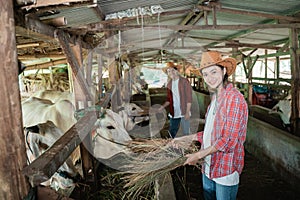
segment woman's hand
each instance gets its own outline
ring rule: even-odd
[[[174,148],[185,147],[185,148],[189,147],[192,142],[193,142],[195,135],[196,134],[191,134],[193,135],[190,135],[179,137],[174,138],[170,143]]]
[[[186,155],[187,159],[184,164],[185,165],[196,165],[199,161],[205,157],[214,153],[218,151],[217,150],[214,146],[210,146],[210,147],[203,149],[202,149],[197,152],[192,154],[188,154]]]
[[[197,152],[192,154],[188,154],[186,155],[187,159],[184,164],[185,165],[194,165],[196,166],[199,161],[202,157],[201,156],[201,150]]]

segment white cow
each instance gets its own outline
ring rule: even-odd
[[[75,102],[74,93],[71,93],[67,91],[61,92],[63,91],[49,90],[42,90],[34,93],[31,97],[36,97],[42,99],[46,99],[52,101],[53,103],[57,102],[61,100],[67,100],[71,102],[72,102],[73,105],[75,105]]]
[[[27,128],[28,132],[26,132],[27,136],[28,149],[27,151],[29,159],[29,162],[31,162],[39,156],[56,141],[61,136],[75,124],[76,120],[74,116],[75,109],[72,103],[68,99],[59,100],[55,103],[49,100],[31,97],[26,100],[22,102],[23,127]],[[55,173],[53,177],[46,183],[43,185],[49,185],[57,190],[58,188],[65,189],[73,186],[73,182],[66,178],[61,177],[58,173]],[[72,154],[71,157],[72,162],[68,159],[66,164],[64,163],[60,171],[64,171],[69,174],[74,175],[74,166],[76,162],[80,159],[80,151],[78,147]],[[36,130],[34,134],[32,127],[35,127]]]
[[[144,110],[140,107],[133,103],[123,103],[122,106],[120,106],[118,114],[123,118],[124,124],[125,129],[128,131],[132,130],[134,127],[136,125],[144,121],[149,121],[149,115],[142,116],[144,112]]]
[[[54,142],[60,138],[64,133],[58,128],[50,120],[45,123],[41,123],[31,127],[26,127],[24,130],[26,135],[25,140],[26,138],[26,151],[29,164],[37,158],[50,147],[54,144]],[[79,175],[78,171],[74,165],[72,158],[70,156],[63,164],[58,170],[48,181],[41,183],[41,185],[48,186],[56,190],[60,189],[65,191],[71,189],[75,186],[73,179]]]
[[[282,100],[281,100],[273,107],[269,113],[270,114],[279,114],[280,117],[285,127],[289,127],[290,126],[291,108],[291,94],[289,94],[289,95]]]
[[[96,133],[92,136],[93,144],[93,155],[97,158],[107,159],[117,154],[122,152],[126,153],[126,143],[132,140],[131,138],[125,129],[124,124],[122,117],[118,114],[109,109],[107,109],[104,117],[97,120],[96,125],[97,126]]]
[[[74,116],[75,108],[72,103],[68,100],[61,100],[55,103],[49,100],[37,98],[38,97],[31,97],[26,100],[22,102],[22,107],[23,127],[29,127],[34,126],[38,124],[46,123],[48,121],[52,122],[65,133],[69,129],[77,122]]]

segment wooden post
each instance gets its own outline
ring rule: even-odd
[[[238,47],[233,47],[232,50],[232,57],[236,59],[236,58],[238,54]],[[232,75],[232,81],[235,86],[236,86],[236,75],[235,71]]]
[[[72,45],[69,43],[67,35],[63,31],[58,31],[57,35],[68,61],[72,69],[74,88],[75,99],[76,105],[76,109],[81,109],[87,107],[87,101],[93,100],[86,80],[84,78],[84,71],[82,66],[83,64],[82,52],[82,48],[81,41],[77,40],[75,45]],[[90,145],[91,139],[90,137],[86,137],[80,146],[80,150],[82,162],[82,168],[84,177],[87,177],[89,171],[92,167],[92,163],[90,158],[90,154],[85,147]]]
[[[117,62],[115,61],[114,54],[109,54],[110,57],[108,59],[108,67],[110,84],[116,86],[115,89],[114,93],[112,95],[111,107],[113,111],[117,111],[117,110],[120,105],[120,71],[119,73]],[[108,47],[110,47],[114,46],[114,37],[112,36],[111,35],[108,39]],[[108,35],[111,33],[107,33]]]
[[[274,82],[275,85],[278,85],[279,83],[279,81],[278,81],[280,77],[279,78],[280,70],[280,57],[278,56],[276,56],[276,65],[274,77],[276,80]]]
[[[268,76],[267,78],[268,64],[268,59],[269,58],[265,57],[265,75],[264,73],[265,80],[265,84],[267,84],[267,80]],[[266,48],[265,53],[265,55],[268,55],[268,51]]]
[[[253,87],[252,82],[252,69],[250,69],[252,65],[252,61],[250,56],[249,55],[248,60],[246,65],[246,69],[248,70],[247,74],[248,74],[248,100],[249,105],[252,105],[253,103],[253,89],[252,85]]]
[[[292,98],[291,107],[291,119],[292,133],[298,136],[300,136],[300,86],[300,73],[299,75],[300,68],[299,63],[300,65],[300,57],[297,53],[297,49],[299,48],[298,34],[298,30],[296,28],[292,28],[291,30],[290,28],[290,43],[291,63],[291,72],[292,76],[291,89]]]
[[[22,118],[21,111],[20,94],[18,81],[17,52],[15,34],[15,26],[13,6],[13,0],[9,0],[7,1],[0,1],[0,11],[1,15],[0,32],[1,32],[0,39],[0,58],[1,62],[0,73],[0,85],[1,83],[0,92],[2,97],[0,106],[1,110],[0,115],[0,135],[1,133],[0,142],[0,147],[1,151],[0,156],[0,199],[23,199],[28,193],[30,186],[26,178],[21,174],[21,170],[26,166],[26,158],[25,141],[22,126]]]
[[[103,74],[102,70],[104,66],[102,58],[102,56],[100,53],[98,56],[98,62],[97,60],[98,66],[98,89],[100,97],[101,99],[103,94],[102,83],[103,85],[102,76],[102,72]],[[98,100],[100,100],[99,98]]]

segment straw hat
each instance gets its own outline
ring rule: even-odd
[[[167,74],[167,69],[169,68],[173,68],[177,70],[178,72],[181,68],[181,66],[179,65],[174,64],[176,63],[171,62],[167,62],[166,65],[166,67],[162,68],[163,72]]]
[[[233,74],[236,68],[237,63],[235,59],[233,58],[227,58],[223,59],[220,52],[216,51],[206,51],[208,52],[203,52],[202,55],[200,66],[198,69],[201,75],[202,75],[201,70],[208,67],[215,65],[219,65],[225,67],[226,69],[227,75],[229,76]]]

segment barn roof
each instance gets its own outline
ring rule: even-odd
[[[15,9],[16,17],[16,28],[18,55],[21,60],[34,64],[37,58],[45,58],[39,64],[51,61],[59,64],[67,62],[57,39],[57,32],[61,30],[68,34],[70,41],[80,38],[85,49],[96,49],[104,54],[113,54],[117,56],[125,53],[134,55],[140,62],[160,62],[164,60],[174,60],[181,58],[194,62],[199,60],[202,51],[216,49],[228,55],[237,50],[237,54],[247,54],[252,51],[256,54],[264,54],[267,49],[268,53],[285,52],[289,40],[290,28],[300,28],[300,2],[296,0],[218,0],[136,0],[55,0],[51,1],[31,0],[20,1]],[[106,47],[110,40],[110,48]]]

